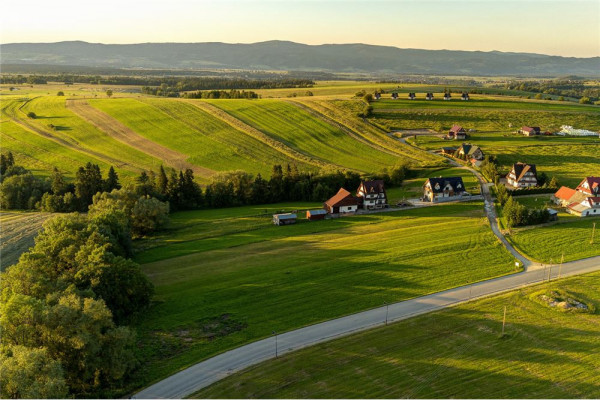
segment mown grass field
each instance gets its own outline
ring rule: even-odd
[[[536,165],[538,174],[544,172],[549,177],[556,176],[560,185],[575,187],[587,176],[600,176],[600,139],[596,138],[552,137],[525,137],[521,135],[492,132],[478,132],[473,134],[465,141],[480,146],[485,153],[496,156],[503,173],[508,173],[514,162],[526,162]],[[461,142],[448,141],[432,136],[417,136],[416,140],[410,137],[409,142],[428,149],[438,149],[444,146],[458,146]]]
[[[559,215],[559,222],[546,226],[526,228],[517,228],[510,236],[510,241],[531,258],[542,263],[549,263],[551,259],[555,264],[560,262],[563,255],[565,262],[595,256],[600,256],[600,218],[596,217],[581,218],[577,217],[570,218]],[[595,222],[596,230],[594,242],[591,244],[593,226]]]
[[[600,273],[593,273],[520,290],[417,317],[298,351],[258,365],[226,378],[195,394],[195,398],[600,398],[600,317],[598,313],[576,313],[560,311],[536,300],[539,295],[561,289],[598,310],[600,306]],[[504,307],[506,307],[506,336],[500,337]]]
[[[155,304],[137,325],[140,336],[139,349],[144,362],[136,380],[137,385],[146,384],[216,353],[268,335],[274,330],[283,331],[381,305],[385,301],[398,301],[483,279],[515,272],[512,258],[491,232],[480,203],[458,204],[360,216],[315,222],[305,222],[285,227],[270,225],[269,216],[256,223],[262,225],[246,232],[239,232],[224,225],[245,224],[244,217],[219,223],[226,215],[197,214],[203,225],[212,225],[216,231],[211,240],[217,247],[195,241],[201,251],[193,254],[144,264],[143,268],[156,286]],[[211,339],[207,339],[207,325],[220,327]],[[183,237],[191,234],[184,229]],[[263,242],[255,238],[269,238]]]
[[[209,102],[251,126],[267,134],[273,138],[300,152],[325,161],[329,161],[336,166],[367,172],[375,172],[394,165],[400,160],[396,156],[379,150],[353,138],[338,128],[314,117],[297,106],[286,102],[274,100],[214,100]]]
[[[202,110],[188,103],[176,100],[148,98],[143,101],[128,98],[104,100],[91,100],[90,104],[113,117],[139,134],[155,142],[188,155],[188,162],[217,171],[227,171],[240,169],[253,173],[260,173],[268,176],[274,164],[297,163],[300,169],[308,169],[308,166],[290,158],[253,138],[237,130]]]
[[[139,173],[143,169],[156,169],[161,164],[160,160],[123,144],[107,135],[79,117],[65,107],[65,97],[51,96],[35,97],[21,106],[19,110],[15,112],[14,116],[62,141],[73,150],[83,152],[87,155],[101,160],[106,164],[110,164],[127,174]],[[34,119],[25,117],[28,112],[33,112],[38,116]]]
[[[34,245],[34,239],[42,225],[44,221],[52,216],[52,213],[3,211],[0,214],[0,225],[2,228],[2,239],[0,242],[0,271],[4,271],[7,267],[16,263],[23,252],[27,251],[30,247]]]

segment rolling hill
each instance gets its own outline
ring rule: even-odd
[[[584,58],[564,57],[527,53],[406,49],[393,47],[362,44],[335,44],[309,45],[285,41],[270,41],[250,44],[206,43],[160,43],[114,44],[89,43],[81,41],[67,41],[54,43],[14,43],[0,45],[3,64],[47,64],[126,68],[178,68],[185,69],[196,68],[313,71],[346,72],[476,75],[496,75],[553,76],[567,74],[598,76],[600,69],[600,57]]]

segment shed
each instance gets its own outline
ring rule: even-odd
[[[324,207],[329,213],[334,214],[352,213],[356,212],[359,203],[358,199],[349,192],[342,187],[338,192],[338,193],[324,203]]]
[[[274,214],[273,217],[273,224],[280,226],[284,225],[288,225],[296,223],[297,217],[298,216],[294,213],[285,213],[281,214]]]
[[[549,214],[550,218],[548,219],[551,221],[557,221],[558,219],[558,211],[550,208],[549,208],[547,210]]]
[[[327,211],[323,209],[318,209],[316,210],[307,210],[306,213],[306,217],[309,221],[324,220],[327,214]]]

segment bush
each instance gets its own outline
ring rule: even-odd
[[[28,112],[27,115],[27,117],[33,119],[37,118],[37,115],[33,112]]]
[[[64,96],[64,92],[62,91],[58,91],[57,96]]]

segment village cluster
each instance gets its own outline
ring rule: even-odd
[[[427,100],[434,100],[434,93],[430,92],[427,92],[424,98]],[[465,92],[461,93],[461,100],[466,101],[470,100],[469,94]],[[417,94],[414,91],[408,94],[408,100],[414,100],[417,98]],[[445,92],[443,95],[443,100],[451,100],[452,96],[450,92]],[[391,99],[395,100],[399,99],[399,92],[391,92]],[[377,100],[381,99],[381,93],[377,92],[374,95],[374,99]]]

